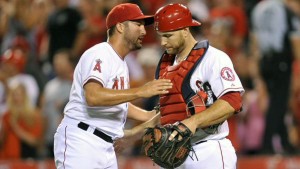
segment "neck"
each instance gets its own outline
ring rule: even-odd
[[[124,43],[121,39],[120,37],[112,36],[114,37],[110,37],[107,41],[112,47],[115,51],[121,58],[122,59],[124,60],[125,56],[130,52],[130,50]]]

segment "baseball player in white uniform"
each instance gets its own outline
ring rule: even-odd
[[[129,82],[129,75],[127,65],[123,58],[131,51],[141,48],[142,44],[142,40],[146,33],[144,25],[148,25],[153,23],[153,16],[144,15],[137,5],[129,3],[116,5],[109,13],[106,20],[106,24],[108,31],[108,41],[96,45],[87,50],[81,57],[75,69],[72,87],[70,93],[69,101],[64,110],[64,117],[55,134],[54,139],[54,151],[56,167],[62,169],[117,169],[118,167],[115,153],[113,145],[114,140],[123,136],[123,128],[127,117],[142,121],[148,120],[156,113],[147,112],[127,102],[138,98],[147,97],[162,94],[167,94],[172,85],[171,80],[154,80],[141,87],[130,89]]]
[[[173,83],[173,87],[168,95],[160,95],[160,114],[151,120],[146,122],[127,131],[125,137],[141,133],[145,127],[152,127],[158,123],[163,125],[170,124],[180,121],[188,127],[194,134],[192,140],[193,148],[195,152],[191,151],[190,155],[184,163],[177,168],[182,169],[235,169],[237,160],[235,150],[230,141],[226,137],[229,133],[227,119],[235,113],[240,111],[242,104],[242,100],[241,96],[244,91],[241,82],[234,69],[232,62],[227,54],[209,45],[208,41],[197,42],[190,32],[189,27],[194,26],[200,26],[201,23],[192,19],[191,13],[187,7],[181,4],[170,4],[161,8],[156,12],[154,25],[157,32],[161,39],[161,44],[166,50],[162,57],[157,69],[156,76],[158,78],[170,79]],[[200,112],[191,113],[191,110],[187,103],[192,96],[200,97],[196,93],[204,91],[208,96],[206,103],[206,109]],[[178,134],[175,130],[169,138],[171,140]]]

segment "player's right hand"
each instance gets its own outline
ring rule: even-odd
[[[116,139],[114,142],[114,148],[116,153],[119,154],[120,154],[126,149],[132,148],[136,142],[136,141],[140,139],[140,136],[135,135],[132,130],[133,129],[127,129],[125,130],[124,131],[124,136],[121,138]]]
[[[173,84],[172,85],[171,80],[167,79],[156,79],[147,83],[141,87],[139,89],[137,94],[141,97],[145,97],[146,98],[151,97],[157,95],[170,93],[169,92],[168,90],[172,88]]]

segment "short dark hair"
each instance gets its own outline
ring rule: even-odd
[[[109,30],[108,28],[108,37],[110,37],[115,33],[116,29],[116,25],[112,26]],[[129,21],[125,21],[123,22],[122,23],[126,26],[128,26]]]
[[[109,30],[108,28],[108,37],[111,37],[114,33],[116,29],[116,25],[112,26]]]

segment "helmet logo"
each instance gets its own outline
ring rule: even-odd
[[[155,30],[158,31],[158,24],[160,23],[156,22],[155,21],[154,26]]]
[[[191,13],[187,7],[181,4],[175,3],[177,4],[170,4],[160,8],[156,13],[154,17],[155,19],[154,27],[156,31],[164,32],[178,30],[186,27],[199,26],[201,25],[201,23],[195,20],[193,20]]]

